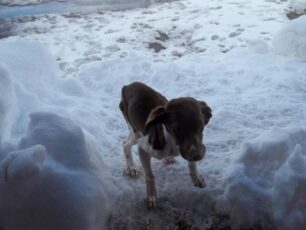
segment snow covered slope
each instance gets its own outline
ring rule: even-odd
[[[92,14],[77,13],[62,15],[46,15],[13,19],[16,35],[0,42],[0,80],[1,84],[0,121],[2,144],[0,154],[1,173],[0,197],[7,196],[3,201],[22,204],[19,208],[5,204],[0,207],[0,228],[22,229],[16,225],[29,217],[21,214],[28,206],[35,205],[34,211],[42,209],[26,191],[23,196],[17,193],[22,186],[27,191],[35,191],[35,197],[40,197],[42,188],[50,182],[51,190],[70,191],[53,197],[60,205],[48,205],[50,212],[41,218],[61,219],[53,208],[65,208],[71,212],[66,214],[76,221],[54,223],[58,229],[75,229],[75,224],[86,229],[141,229],[153,227],[157,229],[175,229],[180,225],[202,229],[219,229],[225,226],[237,228],[254,226],[265,229],[301,229],[305,226],[306,158],[306,108],[304,104],[306,97],[306,66],[303,58],[291,50],[281,56],[279,51],[293,43],[304,47],[303,31],[278,43],[279,35],[286,37],[286,27],[298,31],[306,25],[303,18],[286,25],[283,10],[287,4],[281,1],[212,1],[186,0],[123,12],[100,12]],[[157,181],[159,201],[157,210],[148,210],[144,204],[145,188],[143,175],[133,181],[123,173],[124,163],[122,144],[127,135],[127,128],[118,106],[122,86],[133,81],[143,81],[168,97],[192,96],[207,102],[213,108],[213,117],[205,130],[204,139],[207,149],[207,156],[198,166],[208,185],[204,190],[193,187],[188,174],[187,162],[180,158],[172,165],[166,166],[154,159],[152,165]],[[156,53],[148,47],[153,42],[159,43],[166,48]],[[67,207],[60,206],[67,196],[75,198]],[[61,182],[61,188],[52,182],[52,176]],[[80,210],[87,215],[78,215]],[[50,197],[42,196],[48,202]],[[8,206],[11,212],[5,213]]]

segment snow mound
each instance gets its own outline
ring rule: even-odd
[[[305,143],[302,148],[298,143],[287,160],[275,175],[274,180],[274,185],[272,198],[274,217],[277,223],[279,230],[296,229],[303,229],[306,225],[305,212],[306,214],[306,200],[305,196],[306,190],[306,175],[305,171],[306,167]],[[305,142],[305,135],[302,140]]]
[[[5,112],[8,119],[0,118],[0,126],[3,119],[2,124],[7,127],[0,132],[5,132],[4,141],[10,130],[14,137],[20,137],[26,129],[26,125],[28,121],[28,115],[33,112],[41,110],[46,111],[52,111],[69,117],[74,104],[73,99],[77,96],[80,100],[85,96],[81,85],[74,79],[58,79],[59,73],[58,67],[54,59],[47,49],[37,42],[29,41],[20,41],[16,42],[10,41],[0,43],[0,63],[2,67],[0,67],[0,81],[4,83],[0,87],[3,88],[0,100],[0,106],[5,107],[10,107],[11,109],[3,109],[0,116],[4,117]]]
[[[20,142],[18,150],[7,153],[5,158],[0,163],[1,170],[0,191],[0,221],[1,227],[8,229],[45,230],[52,229],[67,230],[72,229],[87,230],[98,230],[103,229],[106,219],[109,214],[110,202],[108,198],[106,187],[102,180],[103,176],[100,171],[91,160],[91,154],[86,147],[84,135],[81,129],[66,118],[61,117],[55,114],[47,113],[33,113],[31,117],[28,133]]]
[[[70,230],[74,229],[99,230],[104,228],[106,220],[110,213],[112,198],[109,191],[114,189],[106,166],[101,156],[101,150],[95,138],[84,128],[89,108],[95,108],[88,99],[81,85],[77,80],[71,79],[65,80],[58,78],[58,68],[52,56],[43,46],[36,42],[25,41],[9,42],[2,41],[0,45],[0,140],[0,228],[9,229],[37,230],[48,229]]]
[[[9,181],[27,180],[42,172],[43,168],[43,162],[46,156],[46,150],[44,146],[40,145],[36,145],[31,147],[27,149],[23,149],[23,150],[10,153],[1,163],[2,171],[3,175],[1,176],[2,180],[6,183]]]
[[[299,58],[304,61],[306,61],[306,15],[298,18],[287,23],[284,27],[275,37],[273,43],[273,45],[277,53],[278,53],[285,56],[291,56]]]
[[[8,141],[10,138],[11,129],[12,123],[11,123],[13,119],[11,119],[14,113],[16,101],[15,95],[13,87],[13,83],[10,77],[10,74],[4,67],[0,66],[0,90],[1,94],[0,101],[0,148],[2,147],[1,146],[4,141]]]
[[[234,226],[253,226],[264,223],[263,229],[270,229],[276,226],[280,229],[302,229],[306,224],[305,214],[306,206],[306,199],[304,195],[306,191],[306,174],[305,170],[306,158],[306,130],[276,130],[262,134],[261,136],[246,144],[241,156],[233,166],[229,177],[226,181],[226,189],[224,197],[228,204],[229,211]]]

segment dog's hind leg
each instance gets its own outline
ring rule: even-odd
[[[137,137],[136,132],[135,134],[133,130],[129,125],[129,135],[127,140],[124,144],[124,154],[126,162],[126,172],[129,176],[134,177],[138,176],[139,172],[139,170],[137,169],[133,159],[131,150],[133,145],[135,145],[137,142]]]

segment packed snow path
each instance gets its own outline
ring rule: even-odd
[[[238,47],[246,47],[249,43],[257,45],[256,40],[269,42],[282,23],[286,20],[284,12],[285,4],[262,0],[256,1],[240,1],[224,0],[220,1],[212,0],[203,2],[199,0],[188,0],[162,4],[156,4],[148,8],[114,12],[100,10],[98,13],[89,14],[83,13],[68,13],[61,16],[54,14],[38,16],[30,16],[13,20],[18,25],[14,32],[20,37],[35,39],[48,46],[52,54],[56,57],[64,76],[74,75],[79,67],[86,63],[97,61],[104,61],[112,59],[124,59],[136,53],[140,52],[144,55],[151,58],[155,62],[166,62],[179,59],[186,56],[213,56],[227,52]],[[154,49],[149,49],[150,45],[163,50],[156,54]]]
[[[306,97],[305,62],[295,58],[279,56],[275,52],[282,48],[283,42],[273,49],[271,42],[286,21],[284,10],[287,3],[275,1],[207,1],[189,0],[155,5],[146,9],[138,9],[122,12],[75,13],[63,15],[30,16],[12,20],[15,35],[0,43],[0,62],[9,72],[8,76],[16,86],[7,94],[17,96],[11,103],[3,103],[5,112],[10,105],[12,115],[5,130],[12,130],[11,138],[5,139],[14,143],[24,136],[30,113],[43,110],[57,113],[67,117],[83,129],[93,149],[103,157],[102,172],[104,181],[112,195],[108,197],[113,203],[107,227],[111,229],[141,229],[152,226],[156,229],[174,229],[181,224],[191,227],[216,229],[222,225],[241,226],[260,225],[267,229],[277,226],[281,229],[288,229],[287,224],[297,229],[305,223],[303,218],[305,183],[305,126],[306,110],[304,104]],[[152,163],[158,186],[159,206],[158,210],[147,210],[144,202],[145,188],[143,174],[137,179],[129,179],[123,172],[125,165],[121,144],[127,136],[127,127],[118,108],[121,86],[133,81],[145,82],[168,97],[192,96],[207,102],[213,108],[213,117],[205,130],[204,139],[207,149],[207,156],[199,165],[200,172],[206,179],[208,186],[204,189],[194,188],[188,174],[187,162],[178,158],[175,164],[166,166],[156,159]],[[34,42],[20,42],[21,39],[38,41],[45,45],[49,51]],[[165,48],[157,52],[149,47],[157,43]],[[283,188],[292,188],[287,195]],[[288,216],[288,222],[283,224],[284,216]],[[293,207],[289,205],[292,200],[296,201]],[[231,224],[226,215],[231,215]],[[3,136],[9,136],[6,131]]]

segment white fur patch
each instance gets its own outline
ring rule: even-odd
[[[153,157],[160,160],[161,159],[168,157],[174,157],[178,155],[179,154],[179,150],[177,144],[176,146],[175,141],[173,137],[167,131],[165,127],[163,125],[163,130],[166,141],[166,144],[163,150],[157,150],[153,149],[148,140],[148,135],[142,136],[137,140],[138,146]]]

